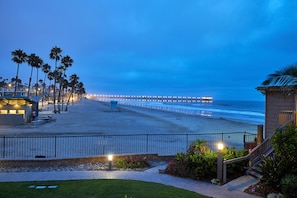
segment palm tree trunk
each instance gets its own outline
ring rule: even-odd
[[[36,84],[36,90],[35,88],[36,94],[35,94],[37,97],[38,93],[37,95],[38,89],[38,67],[37,69],[37,77],[36,81],[37,79]]]
[[[29,98],[30,95],[30,89],[32,78],[33,66],[31,69],[31,72],[29,80],[28,89],[28,93],[27,94]]]
[[[56,79],[54,79],[54,85],[53,90],[54,88],[53,93],[53,97],[54,109],[54,113],[56,113]]]
[[[19,65],[18,63],[16,77],[16,81],[18,81]],[[17,87],[17,83],[15,83],[14,95],[16,95]]]
[[[65,111],[68,111],[68,107],[70,102],[70,100],[73,94],[73,92],[72,90],[67,100],[67,102],[66,106]]]
[[[61,94],[62,84],[61,81],[59,85],[58,96],[58,111],[60,114],[60,110],[61,106],[60,108],[61,104]]]

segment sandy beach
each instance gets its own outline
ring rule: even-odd
[[[115,110],[111,109],[109,103],[100,102],[87,99],[84,100],[69,106],[69,111],[58,114],[52,113],[52,107],[43,107],[43,110],[39,116],[52,116],[56,121],[37,126],[31,125],[9,126],[0,126],[0,135],[73,135],[106,134],[110,135],[129,134],[169,134],[200,133],[245,132],[256,133],[257,129],[257,125],[241,122],[190,115],[173,112],[169,112],[163,111],[130,106],[118,105],[119,109]]]
[[[185,114],[123,105],[119,104],[117,109],[111,109],[110,104],[108,103],[85,99],[70,106],[68,112],[52,113],[52,106],[44,107],[39,116],[51,116],[57,120],[41,125],[34,125],[30,124],[17,126],[0,126],[0,148],[3,158],[17,159],[22,158],[36,158],[36,156],[44,156],[47,158],[62,158],[104,155],[110,153],[117,154],[138,153],[156,153],[160,155],[174,155],[178,152],[185,152],[190,142],[200,139],[206,140],[211,148],[215,148],[216,142],[223,141],[229,147],[243,148],[243,132],[256,133],[257,126],[247,123]]]

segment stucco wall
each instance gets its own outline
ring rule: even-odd
[[[266,103],[265,128],[265,138],[266,138],[273,134],[278,127],[279,127],[278,123],[279,119],[279,113],[282,111],[286,110],[290,110],[294,111],[295,109],[295,95],[287,95],[281,92],[273,91],[267,91],[266,94]]]
[[[20,125],[24,124],[24,122],[23,115],[21,114],[0,114],[0,125]]]

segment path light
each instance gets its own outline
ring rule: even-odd
[[[113,155],[108,155],[108,170],[112,170],[112,165]]]
[[[218,142],[217,145],[218,152],[217,165],[217,180],[218,178],[221,182],[223,178],[223,159],[222,152],[224,148],[224,144],[222,142]]]
[[[224,148],[224,143],[222,142],[218,142],[217,144],[217,148],[219,152],[223,152],[222,151]]]

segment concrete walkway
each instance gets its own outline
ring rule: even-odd
[[[243,192],[244,189],[248,187],[248,186],[257,182],[257,180],[249,176],[244,176],[230,182],[222,186],[213,185],[213,184],[190,179],[177,177],[165,174],[160,174],[158,169],[165,169],[166,166],[160,166],[158,167],[152,168],[142,172],[132,171],[79,171],[45,172],[22,172],[4,173],[0,173],[0,182],[10,182],[33,181],[42,181],[65,180],[71,180],[94,179],[116,179],[137,180],[149,182],[153,182],[163,184],[196,192],[200,194],[206,195],[211,197],[222,198],[253,198],[257,197]]]

